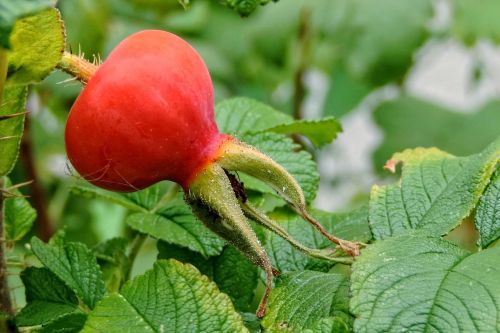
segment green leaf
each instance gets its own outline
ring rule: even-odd
[[[368,208],[365,206],[348,213],[329,213],[316,210],[312,212],[317,219],[328,231],[337,236],[344,239],[367,242],[372,238],[368,222]],[[265,248],[274,266],[282,272],[297,271],[307,269],[322,270],[320,271],[328,270],[332,263],[325,261],[311,258],[296,249],[285,240],[273,233],[267,231],[267,236],[265,244]],[[311,225],[296,215],[288,211],[276,211],[269,216],[280,224],[292,237],[306,246],[319,249],[330,248],[335,247],[330,241],[326,239]]]
[[[47,324],[42,326],[43,327],[39,330],[35,332],[39,333],[79,333],[82,329],[87,319],[87,315],[83,313],[70,313],[59,317],[53,321]]]
[[[147,212],[147,209],[140,205],[135,202],[128,197],[122,194],[101,189],[95,186],[82,185],[78,184],[74,184],[71,188],[71,192],[76,195],[89,199],[97,198],[112,202],[120,205],[133,211],[142,212]]]
[[[205,257],[216,255],[220,253],[224,245],[224,241],[205,227],[192,213],[191,209],[185,203],[179,195],[177,199],[169,203],[169,205],[159,210],[155,214],[147,213],[136,213],[129,216],[126,221],[129,226],[134,229],[147,234],[158,239],[190,249],[199,253]]]
[[[371,194],[369,219],[375,238],[379,239],[404,233],[408,229],[425,229],[432,233],[442,235],[459,225],[474,209],[492,174],[500,157],[500,137],[480,153],[467,157],[455,157],[435,148],[426,149],[422,148],[412,149],[395,154],[387,164],[389,168],[394,168],[398,162],[403,162],[401,181],[397,184],[380,187],[376,185],[372,188]]]
[[[498,169],[480,200],[476,212],[475,219],[475,223],[480,235],[478,243],[480,247],[484,248],[500,237],[500,172]]]
[[[340,315],[336,317],[322,318],[312,329],[308,329],[304,330],[304,333],[346,333],[353,332],[349,319],[347,315],[343,316]]]
[[[173,260],[158,260],[152,270],[128,282],[122,289],[120,294],[113,294],[103,299],[90,314],[82,333],[101,332],[113,333],[132,332],[191,332],[195,333],[200,332],[249,332],[244,326],[241,318],[234,309],[228,297],[219,292],[215,284],[202,275],[192,265],[185,265]]]
[[[21,191],[17,190],[11,191],[16,197],[4,198],[4,211],[3,209],[4,218],[5,236],[8,241],[17,241],[24,237],[31,229],[34,221],[37,215],[36,211],[30,204],[26,198],[22,196]],[[9,187],[12,183],[7,179],[5,186]]]
[[[40,268],[30,267],[21,272],[21,279],[25,288],[27,305],[16,315],[16,324],[19,326],[32,326],[45,324],[65,314],[74,312],[78,306],[78,300],[74,292],[70,289],[55,275],[46,268]]]
[[[479,40],[484,39],[489,39],[496,43],[500,43],[500,23],[497,15],[500,11],[500,3],[495,0],[482,0],[480,4],[473,0],[457,0],[453,2],[453,8],[452,31],[468,45],[472,45]]]
[[[130,263],[126,253],[128,242],[126,238],[112,238],[100,244],[93,249],[103,273],[103,277],[108,291],[113,292],[118,291],[125,281],[127,277],[126,274],[127,269]]]
[[[360,333],[395,332],[407,331],[412,332],[495,332],[500,330],[500,270],[498,264],[500,257],[500,248],[489,249],[473,254],[439,238],[420,234],[410,234],[384,240],[369,246],[354,263],[351,284],[352,297],[350,307],[351,311],[356,317],[354,325],[355,331]]]
[[[214,269],[213,264],[214,257],[205,258],[198,253],[190,250],[184,247],[179,246],[172,244],[159,240],[157,243],[158,255],[157,259],[174,259],[180,262],[184,263],[188,263],[194,266],[204,275],[208,277],[213,280],[214,273],[213,272]]]
[[[24,116],[27,87],[15,87],[7,84],[4,88],[1,100],[0,111],[0,116],[4,116],[17,114],[18,116],[0,120],[0,157],[0,177],[9,173],[12,169],[17,159],[19,152],[19,148],[24,128],[24,124],[25,114]]]
[[[316,164],[312,159],[310,154],[303,150],[296,151],[300,147],[289,138],[283,135],[267,132],[262,133],[248,134],[240,138],[245,142],[257,148],[261,151],[269,156],[275,161],[286,169],[297,181],[304,192],[307,201],[310,202],[315,198],[317,190],[319,186],[319,176],[317,171]],[[266,193],[273,193],[275,192],[262,183],[252,178],[241,175],[246,188],[260,191]]]
[[[228,99],[218,103],[215,110],[216,120],[220,130],[224,133],[240,136],[249,133],[254,133],[266,131],[284,134],[299,134],[307,136],[315,146],[319,147],[333,141],[342,129],[340,123],[333,117],[329,117],[316,120],[295,120],[290,116],[278,111],[267,105],[250,98],[240,97]]]
[[[381,168],[387,159],[391,157],[393,153],[411,147],[435,147],[456,155],[463,156],[473,154],[481,150],[496,138],[499,134],[498,125],[500,121],[500,101],[492,101],[474,112],[460,113],[407,95],[394,100],[382,103],[374,112],[374,118],[377,124],[384,131],[384,140],[374,153],[374,163],[377,168]]]
[[[91,308],[94,308],[95,304],[104,296],[105,292],[104,282],[95,255],[84,245],[80,243],[52,244],[45,244],[35,236],[31,241],[32,251],[45,266],[47,268],[58,277],[82,299],[85,304]]]
[[[9,37],[12,29],[16,21],[20,18],[33,14],[52,5],[53,1],[51,0],[15,0],[17,1],[2,0],[0,3],[0,48],[9,48]]]
[[[314,328],[322,318],[339,316],[345,317],[348,310],[348,301],[349,283],[348,276],[340,274],[326,273],[311,271],[303,271],[286,274],[280,277],[270,295],[269,304],[265,317],[262,321],[262,325],[266,330],[266,332],[302,332],[307,328]]]
[[[24,18],[15,23],[10,39],[11,48],[8,57],[8,80],[10,84],[24,85],[41,81],[44,78],[56,67],[62,56],[65,46],[65,35],[63,23],[61,19],[59,11],[55,9],[47,9],[35,15]]]
[[[417,48],[421,46],[427,37],[427,31],[426,26],[434,14],[432,1],[428,0],[417,1],[409,0],[384,0],[380,1],[364,0],[356,0],[351,3],[347,28],[352,37],[349,41],[347,54],[345,56],[348,70],[358,78],[364,78],[375,84],[380,85],[394,80],[398,81],[402,79],[412,63],[413,55]]]
[[[254,297],[254,289],[256,288],[258,279],[258,268],[232,246],[227,246],[219,257],[214,258],[214,266],[213,271],[214,277],[214,281],[222,292],[228,295],[231,299],[235,308],[239,311],[251,311],[250,306]]]

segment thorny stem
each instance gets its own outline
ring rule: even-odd
[[[90,62],[85,59],[78,56],[65,51],[57,67],[62,70],[76,78],[83,83],[86,84],[94,74],[98,67],[94,64]]]

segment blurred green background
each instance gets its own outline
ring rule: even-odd
[[[186,11],[176,0],[62,0],[58,5],[67,29],[68,49],[89,59],[103,59],[122,38],[136,31],[144,29],[161,29],[173,32],[188,40],[202,54],[212,75],[217,101],[234,96],[252,97],[297,117],[310,118],[333,115],[341,120],[345,130],[333,144],[315,153],[323,180],[315,204],[328,211],[350,206],[367,198],[372,183],[386,181],[382,166],[392,153],[415,146],[436,146],[453,154],[466,155],[480,151],[500,133],[500,49],[497,45],[500,41],[500,2],[496,0],[450,0],[284,0],[261,7],[245,19],[217,1],[193,0]],[[54,230],[65,226],[68,238],[92,244],[126,232],[122,219],[128,212],[112,203],[70,195],[69,182],[76,177],[67,166],[63,138],[65,120],[73,101],[82,86],[58,70],[31,91],[28,104],[30,118],[20,159],[11,177],[15,183],[31,179],[38,181],[26,191],[42,219]]]

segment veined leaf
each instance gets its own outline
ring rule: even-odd
[[[4,198],[4,208],[3,212],[4,216],[4,223],[6,240],[11,241],[15,241],[19,240],[27,234],[31,230],[34,221],[37,215],[36,211],[30,204],[26,198],[22,196],[21,192],[18,190],[13,190],[13,194],[19,197]],[[11,185],[11,181],[7,179],[6,184],[7,187]]]
[[[15,114],[18,116],[0,120],[0,157],[0,177],[9,173],[13,168],[19,153],[19,148],[24,128],[24,124],[25,114],[24,116],[27,87],[16,86],[12,86],[8,84],[4,88],[1,100],[0,111],[0,116],[6,116]]]
[[[333,117],[328,117],[316,120],[295,120],[290,116],[278,111],[267,105],[252,99],[243,97],[229,99],[217,104],[215,111],[217,123],[222,132],[238,136],[241,136],[248,133],[254,133],[266,131],[284,134],[292,134],[294,133],[304,135],[309,138],[314,145],[318,147],[331,142],[335,139],[338,133],[342,131],[340,123]]]
[[[87,315],[83,313],[74,312],[76,313],[69,313],[59,317],[53,321],[43,326],[35,332],[39,333],[78,333],[82,331],[83,326],[87,319]]]
[[[32,251],[45,266],[48,269],[59,278],[80,297],[87,306],[94,308],[95,304],[104,296],[105,290],[103,278],[95,256],[86,246],[80,243],[52,244],[45,244],[35,236],[31,241]]]
[[[371,192],[369,219],[375,238],[379,239],[404,233],[408,229],[424,229],[436,234],[442,235],[459,225],[464,218],[468,216],[477,203],[497,165],[500,155],[500,137],[480,153],[467,157],[454,157],[435,148],[426,149],[422,148],[408,150],[395,154],[387,164],[388,168],[394,169],[399,162],[403,162],[401,181],[397,184],[379,187],[374,185]]]
[[[19,20],[14,25],[10,38],[10,43],[11,47],[8,56],[8,80],[9,84],[24,85],[40,81],[44,78],[54,69],[61,58],[64,50],[65,44],[64,26],[58,10],[51,8],[40,12],[32,16],[26,17]]]
[[[483,248],[487,247],[491,243],[500,237],[500,171],[497,171],[480,200],[479,204],[476,211],[475,219],[475,223],[480,235],[478,245]]]
[[[308,328],[314,328],[320,320],[324,318],[340,316],[342,318],[348,318],[348,303],[349,281],[347,275],[331,273],[326,273],[311,271],[304,271],[285,274],[278,281],[270,296],[268,309],[262,323],[267,332],[303,332]]]
[[[216,285],[198,272],[193,266],[182,264],[174,260],[158,260],[152,270],[126,283],[119,294],[112,294],[102,300],[90,314],[82,333],[103,332],[111,333],[134,332],[168,332],[177,333],[191,332],[195,333],[210,332],[239,332],[243,333],[248,331],[244,326],[241,318],[234,309],[228,297],[218,291]]]
[[[498,264],[500,257],[500,248],[489,249],[473,254],[439,238],[421,234],[412,234],[395,237],[370,245],[354,263],[351,284],[352,297],[350,305],[351,312],[356,316],[354,327],[355,331],[360,333],[395,332],[496,332],[500,330],[500,270]]]

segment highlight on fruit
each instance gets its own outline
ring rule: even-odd
[[[86,84],[71,109],[65,131],[65,141],[68,158],[80,175],[94,185],[111,191],[128,192],[140,190],[166,179],[179,184],[184,191],[186,201],[200,221],[210,229],[235,247],[266,273],[266,289],[257,312],[258,317],[264,316],[267,301],[272,285],[272,277],[280,273],[273,267],[248,220],[253,220],[285,239],[296,248],[312,257],[341,262],[350,261],[352,256],[358,256],[362,244],[343,240],[332,235],[308,212],[303,192],[297,182],[283,167],[261,152],[229,135],[219,132],[214,116],[213,85],[205,63],[197,52],[185,41],[172,33],[156,30],[147,30],[133,34],[121,42],[101,65],[97,66],[69,53],[65,53],[59,67]],[[248,201],[243,186],[234,176],[233,172],[243,172],[267,184],[298,214],[338,247],[335,251],[311,249],[292,238],[282,227]]]

